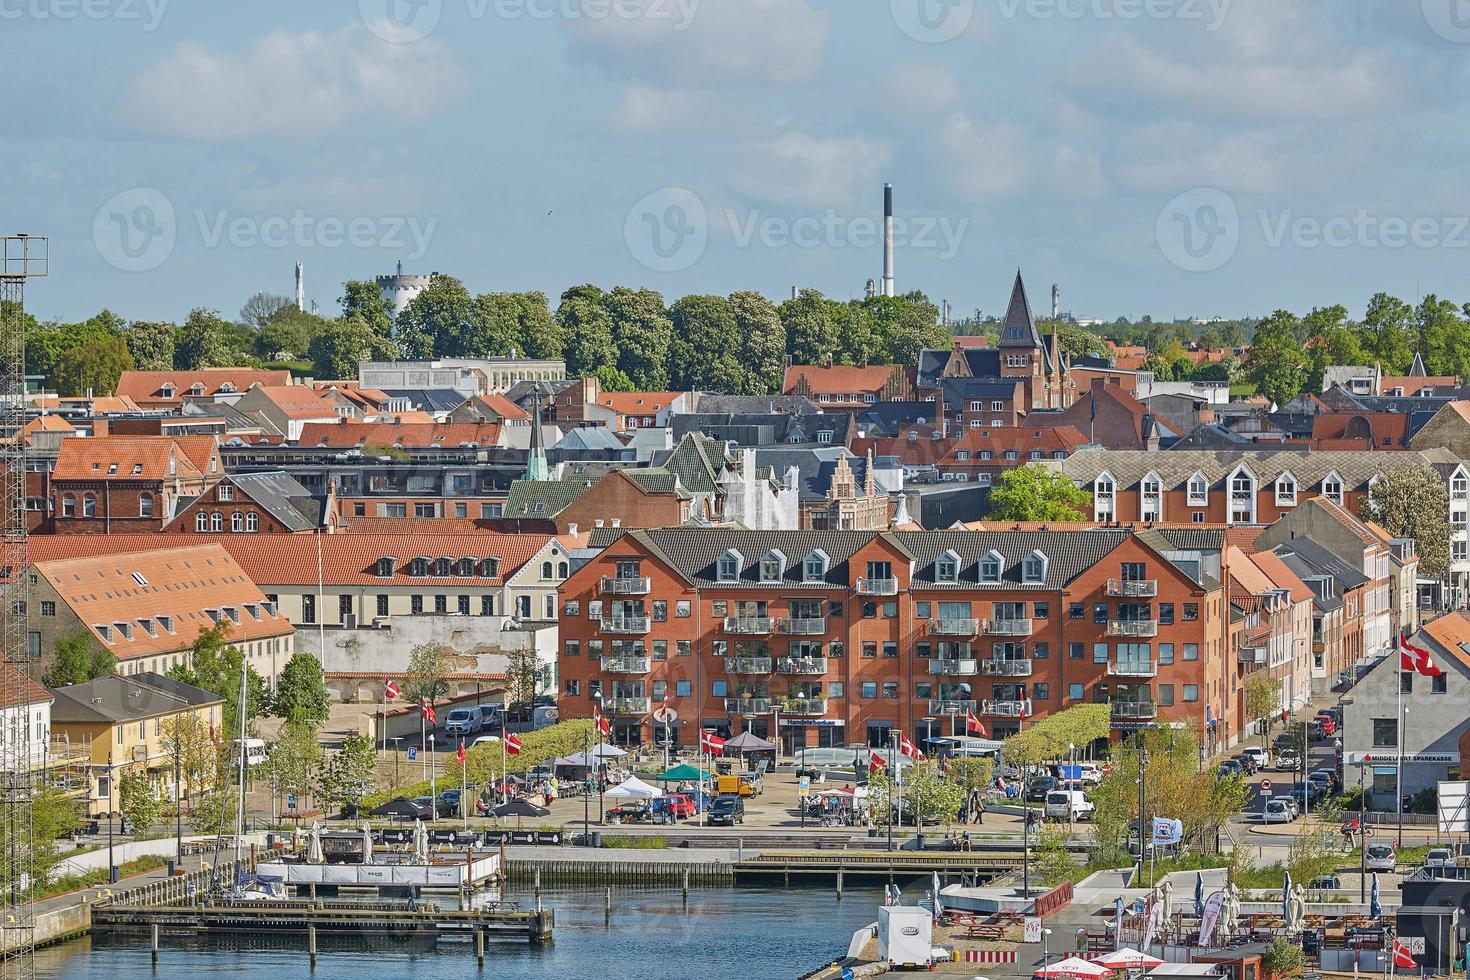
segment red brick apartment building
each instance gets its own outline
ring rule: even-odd
[[[1176,721],[1195,729],[1212,749],[1234,741],[1241,672],[1229,645],[1225,530],[1186,527],[1136,531],[1124,528],[982,531],[746,531],[682,528],[627,532],[569,578],[561,588],[561,711],[568,717],[588,716],[599,699],[619,742],[696,744],[698,728],[780,737],[784,748],[882,743],[894,726],[923,739],[962,731],[966,711],[978,714],[992,735],[1001,736],[1077,702],[1109,702],[1116,731]],[[650,715],[666,698],[679,720],[667,729]]]

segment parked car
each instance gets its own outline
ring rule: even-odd
[[[413,799],[412,802],[419,808],[421,815],[416,819],[433,820],[438,814],[438,808],[435,798],[431,796],[421,796]]]
[[[1057,787],[1057,780],[1050,776],[1043,776],[1032,779],[1027,785],[1024,796],[1024,801],[1028,803],[1044,803],[1048,793]]]
[[[1337,875],[1323,875],[1313,879],[1307,884],[1307,888],[1314,891],[1329,890],[1338,890],[1343,887],[1341,880]]]
[[[1429,849],[1426,853],[1424,861],[1424,867],[1432,867],[1450,865],[1455,863],[1452,852],[1449,848],[1438,847]]]
[[[453,817],[459,815],[460,809],[461,789],[448,789],[441,792],[435,803],[435,811],[437,817]]]
[[[1396,867],[1396,853],[1392,846],[1387,844],[1370,844],[1367,848],[1363,859],[1366,870],[1371,871],[1382,871],[1393,872]]]
[[[501,742],[501,737],[497,735],[480,735],[471,744],[471,748],[487,744],[493,744]]]
[[[1235,759],[1227,759],[1221,761],[1217,767],[1217,777],[1222,778],[1233,776],[1240,776],[1244,775],[1244,770],[1240,762]]]
[[[475,706],[452,709],[445,718],[444,726],[447,734],[453,736],[465,736],[477,734],[482,730],[485,715],[482,707]]]
[[[895,824],[899,825],[918,826],[920,818],[918,813],[911,805],[909,800],[905,799],[900,803],[895,803],[892,809]],[[933,812],[924,812],[922,816],[922,825],[937,825],[942,822],[940,814]]]
[[[739,796],[726,794],[716,797],[709,809],[707,816],[709,824],[714,825],[718,824],[732,826],[738,823],[743,823],[745,812],[745,806],[743,798]]]
[[[1046,794],[1045,805],[1045,816],[1049,819],[1065,820],[1069,819],[1084,820],[1091,817],[1095,808],[1093,803],[1087,799],[1081,790],[1055,790]]]
[[[1262,814],[1262,822],[1267,823],[1289,823],[1294,819],[1293,812],[1288,800],[1274,798],[1266,801]]]
[[[1295,750],[1290,748],[1284,748],[1277,754],[1273,768],[1279,772],[1292,772],[1300,768],[1301,762],[1300,758]]]
[[[1334,734],[1338,726],[1338,723],[1335,717],[1325,712],[1319,712],[1313,719],[1313,723],[1321,729],[1326,736],[1330,736]]]
[[[665,799],[669,800],[674,814],[676,818],[686,818],[693,817],[697,812],[694,800],[692,795],[679,793],[666,794]]]
[[[1253,746],[1243,749],[1241,755],[1248,755],[1254,757],[1259,769],[1269,766],[1271,761],[1271,754],[1266,748],[1259,746]]]
[[[1271,798],[1274,800],[1281,800],[1289,807],[1293,821],[1301,816],[1302,802],[1296,795],[1290,796],[1276,796]]]
[[[1242,772],[1246,775],[1253,775],[1258,771],[1259,767],[1258,762],[1254,756],[1245,754],[1240,754],[1233,757],[1233,759],[1240,767]]]

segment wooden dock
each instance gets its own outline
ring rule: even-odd
[[[375,902],[341,903],[285,901],[263,901],[224,904],[176,905],[98,905],[92,909],[92,931],[117,934],[190,935],[207,934],[308,935],[314,940],[315,934],[372,934],[396,937],[457,937],[482,943],[486,940],[516,940],[539,944],[553,940],[554,911],[548,908],[522,909],[448,910],[429,904],[411,908],[401,904]]]
[[[788,884],[792,877],[828,879],[850,877],[890,880],[916,877],[937,873],[943,878],[971,877],[984,881],[1010,873],[1021,865],[1021,855],[949,851],[875,851],[765,850],[734,862],[733,869],[736,880],[758,877],[781,876]]]

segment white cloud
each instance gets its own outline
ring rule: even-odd
[[[287,141],[309,141],[366,121],[392,129],[437,115],[466,92],[468,79],[452,53],[440,43],[426,40],[411,44],[389,44],[378,39],[357,23],[332,32],[274,32],[257,39],[240,52],[221,51],[192,40],[186,40],[125,83],[116,113],[123,123],[153,135],[210,141],[240,141],[264,138]]]
[[[897,118],[929,118],[952,108],[961,100],[962,94],[958,79],[948,66],[936,63],[905,62],[896,65],[887,73],[874,99],[874,103],[880,111]]]
[[[609,120],[609,127],[617,132],[627,134],[666,134],[672,127],[694,120],[699,114],[703,100],[696,94],[682,90],[664,89],[638,82],[633,82],[628,85],[620,102],[612,111]]]
[[[960,112],[949,117],[939,132],[936,144],[936,161],[940,177],[956,197],[969,203],[990,201],[1023,188],[1033,168],[1034,151],[1032,137],[1019,126],[1007,122],[978,123]]]
[[[789,133],[772,140],[752,145],[741,156],[742,164],[729,173],[729,181],[736,190],[750,198],[771,203],[807,207],[853,207],[866,195],[873,195],[882,170],[889,164],[892,155],[890,146],[861,137],[820,138],[805,134]]]
[[[576,55],[615,76],[658,80],[670,85],[714,87],[743,82],[787,86],[803,84],[819,75],[829,34],[828,16],[813,9],[805,0],[633,0],[641,14],[571,21]]]

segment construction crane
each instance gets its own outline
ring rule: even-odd
[[[49,269],[49,239],[19,234],[0,238],[0,591],[0,658],[9,665],[0,676],[0,689],[0,698],[4,730],[0,761],[0,836],[4,843],[0,859],[5,908],[0,921],[0,980],[18,980],[35,976],[33,779],[44,762],[46,732],[32,732],[29,687],[32,665],[27,646],[26,604],[22,585],[28,564],[26,494],[26,409],[24,292],[27,279],[47,276]]]

